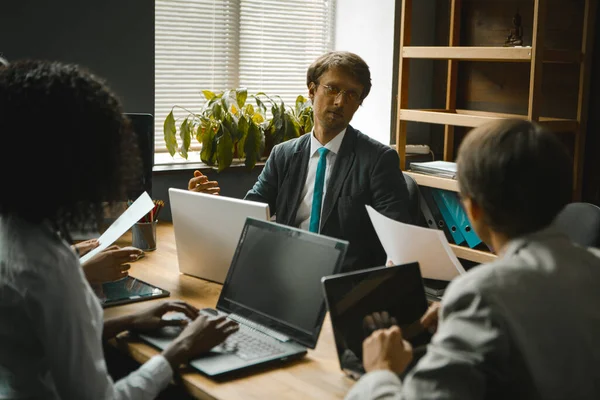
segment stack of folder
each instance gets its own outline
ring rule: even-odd
[[[421,208],[426,226],[430,228],[442,230],[449,242],[459,245],[465,245],[471,248],[479,246],[482,242],[470,225],[468,218],[461,204],[457,193],[450,191],[423,186],[419,186]]]
[[[429,162],[411,162],[410,167],[412,171],[424,174],[436,176],[445,178],[456,179],[456,163],[452,162],[442,161],[431,161]]]

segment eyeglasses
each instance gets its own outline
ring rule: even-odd
[[[360,101],[360,95],[357,91],[353,90],[344,90],[337,87],[328,85],[318,84],[318,86],[322,86],[325,90],[325,94],[329,97],[333,97],[337,98],[340,94],[344,94],[348,100],[353,101],[351,102],[356,102]]]

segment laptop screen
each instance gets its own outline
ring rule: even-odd
[[[276,223],[247,218],[216,309],[229,313],[233,313],[285,335],[310,348],[315,347],[326,312],[326,306],[321,287],[321,277],[339,272],[349,243]]]
[[[323,279],[323,286],[332,324],[341,369],[355,376],[364,373],[362,362],[362,342],[371,332],[364,322],[365,317],[375,312],[387,311],[391,317],[395,318],[403,333],[403,337],[415,347],[428,343],[431,335],[427,332],[423,332],[419,323],[428,306],[421,275],[419,264],[415,263],[385,267],[385,266],[330,276]]]

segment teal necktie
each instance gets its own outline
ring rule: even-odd
[[[319,154],[319,158],[316,173],[314,188],[309,229],[312,232],[319,233],[321,209],[323,200],[323,194],[325,178],[326,166],[327,162],[326,157],[329,151],[326,147],[322,147],[318,149]]]

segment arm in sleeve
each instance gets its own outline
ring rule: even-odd
[[[280,159],[279,154],[279,145],[275,145],[270,154],[264,167],[252,189],[248,191],[244,198],[246,200],[256,201],[260,202],[267,203],[272,213],[276,210],[276,201],[278,193],[278,167],[283,160]]]
[[[464,286],[451,285],[442,302],[438,330],[427,349],[426,353],[407,376],[404,382],[403,393],[407,399],[420,398],[469,400],[484,399],[489,388],[487,384],[491,377],[497,378],[505,376],[508,366],[509,340],[504,322],[499,312],[474,285],[467,282]],[[420,393],[427,393],[426,397],[421,397]]]
[[[396,151],[390,148],[385,150],[376,163],[371,174],[372,200],[372,205],[374,209],[390,218],[401,222],[408,223],[412,222],[412,217],[409,212],[409,198],[407,185],[400,167],[399,157]]]
[[[103,352],[101,338],[103,327],[102,311],[92,291],[86,284],[77,260],[73,256],[73,260],[64,260],[67,265],[58,266],[42,265],[42,272],[31,292],[27,307],[27,313],[33,324],[45,353],[45,357],[52,380],[60,398],[87,399],[154,399],[168,384],[172,377],[173,372],[168,362],[161,356],[154,357],[131,374],[114,384],[107,370]]]
[[[371,372],[363,376],[346,395],[345,400],[385,399],[392,400],[402,400],[401,387],[401,382],[397,375],[390,371],[386,370],[380,370]]]
[[[347,400],[362,399],[395,400],[406,399],[446,399],[467,400],[484,399],[486,395],[486,383],[490,375],[500,375],[507,362],[505,358],[508,352],[508,340],[493,310],[477,291],[447,293],[448,299],[443,306],[438,332],[434,335],[426,353],[407,375],[402,384],[396,375],[389,371],[375,371],[364,375],[348,394]]]

